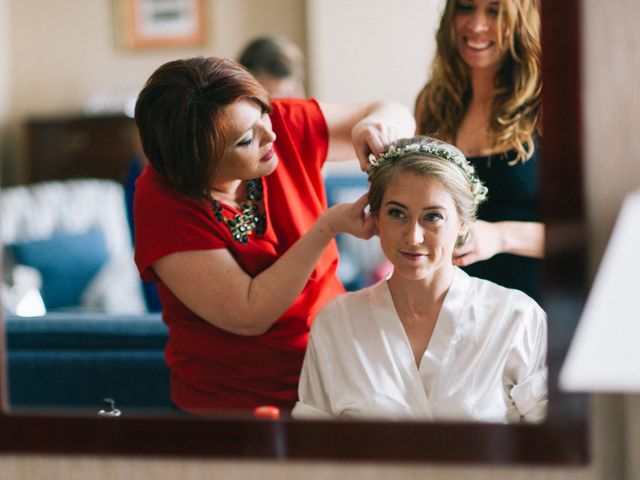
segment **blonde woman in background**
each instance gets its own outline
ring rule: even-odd
[[[487,279],[508,287],[518,288],[539,301],[544,247],[544,227],[538,215],[539,190],[538,179],[538,163],[542,160],[539,139],[541,124],[540,20],[536,0],[447,0],[437,35],[437,50],[429,79],[417,98],[415,111],[418,133],[431,135],[454,144],[463,152],[491,193],[486,203],[480,207],[477,220],[470,228],[468,242],[454,251],[454,262],[472,275]]]

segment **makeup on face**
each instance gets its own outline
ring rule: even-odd
[[[500,2],[493,0],[459,0],[456,4],[456,9],[454,17],[454,25],[457,49],[464,62],[472,69],[499,68],[503,60],[506,50],[505,46],[501,44],[500,39],[504,32],[500,32],[499,14],[500,10]]]
[[[423,176],[409,172],[399,172],[387,186],[382,203],[376,218],[382,250],[394,267],[397,273],[408,278],[420,279],[432,274],[441,268],[452,268],[451,258],[453,250],[462,226],[453,198],[441,182],[430,176]]]
[[[225,122],[228,127],[228,141],[223,155],[220,161],[216,178],[217,183],[252,179],[270,174],[277,167],[277,158],[273,146],[276,136],[272,129],[270,117],[258,104],[250,101],[242,101],[228,106],[224,112]]]

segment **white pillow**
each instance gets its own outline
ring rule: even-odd
[[[142,288],[135,265],[132,260],[125,255],[113,258],[104,265],[92,279],[81,296],[81,305],[88,309],[104,311],[113,314],[141,314],[147,312]]]

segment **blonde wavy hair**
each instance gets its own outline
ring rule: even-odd
[[[506,145],[517,152],[514,163],[527,161],[533,154],[535,148],[533,137],[539,131],[541,123],[541,92],[542,86],[540,60],[541,55],[540,36],[540,21],[537,0],[500,0],[498,17],[499,45],[509,45],[502,65],[495,78],[495,92],[489,124],[489,134],[492,147]],[[432,136],[451,143],[455,141],[457,131],[471,99],[471,85],[470,70],[457,51],[454,21],[458,0],[447,0],[436,38],[437,50],[431,69],[430,79],[420,92],[416,101],[415,112],[418,133]]]

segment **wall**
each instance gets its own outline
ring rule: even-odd
[[[610,2],[595,0],[583,0],[584,17],[583,26],[584,49],[587,61],[584,62],[584,112],[586,167],[587,203],[591,249],[590,262],[591,270],[595,271],[605,247],[624,197],[629,191],[640,188],[640,97],[637,92],[637,80],[640,76],[640,37],[637,32],[637,25],[640,18],[640,3],[636,0],[614,0]],[[610,443],[602,444],[608,458],[616,460],[628,480],[640,478],[640,395],[620,396],[608,396],[605,401],[611,408],[604,415],[609,416],[608,428],[615,428]]]
[[[0,81],[0,116],[3,112],[10,129],[5,134],[5,183],[17,183],[22,177],[20,124],[30,116],[76,113],[83,111],[87,103],[98,94],[105,94],[117,99],[137,92],[154,69],[161,64],[172,59],[197,55],[217,55],[235,57],[246,40],[258,34],[277,33],[287,36],[306,50],[304,21],[305,7],[303,0],[204,0],[207,25],[207,41],[203,46],[196,48],[133,51],[118,47],[114,32],[113,0],[1,0],[0,21],[8,27],[0,29],[0,35],[7,35],[11,42],[0,41],[0,49],[8,45],[7,60],[0,51],[0,67],[10,75],[3,75]]]
[[[426,81],[435,49],[435,34],[444,0],[403,0],[391,3],[387,0],[307,0],[307,38],[310,92],[319,99],[329,102],[353,102],[384,99],[400,102],[412,111],[417,94]],[[325,166],[325,173],[352,173],[360,171],[358,161],[331,164]]]
[[[0,0],[0,71],[5,72],[9,72],[10,54],[10,42],[8,13],[8,0]],[[8,103],[9,99],[9,81],[10,75],[0,75],[0,121],[4,121],[9,109]]]
[[[9,113],[10,83],[10,75],[3,73],[0,77],[0,183],[4,175],[4,167],[5,162],[3,156]],[[9,29],[8,6],[8,0],[0,0],[0,72],[9,72],[10,54],[10,40]]]
[[[307,0],[309,61],[312,71],[311,86],[315,94],[323,100],[335,102],[359,101],[383,98],[401,102],[412,110],[416,95],[426,80],[435,47],[434,31],[438,24],[443,3],[442,0],[402,0],[391,3],[387,0]]]
[[[592,403],[592,437],[595,456],[593,464],[584,468],[549,467],[545,468],[508,467],[448,466],[413,464],[379,464],[289,463],[248,461],[236,462],[200,459],[60,457],[6,455],[0,456],[0,479],[110,479],[131,478],[160,480],[180,478],[185,480],[215,478],[230,480],[252,478],[278,479],[303,478],[311,480],[328,478],[353,480],[393,478],[397,480],[437,479],[450,480],[568,480],[640,479],[640,397],[599,396]],[[600,257],[624,193],[640,185],[638,132],[640,128],[640,113],[637,80],[640,76],[640,38],[637,34],[637,23],[640,19],[640,3],[635,0],[583,0],[582,5],[584,14],[585,76],[584,90],[586,126],[585,149],[587,192],[590,217],[590,237],[593,241],[592,258],[595,265]],[[351,73],[341,71],[341,78],[351,78]],[[12,5],[27,0],[10,0]]]
[[[398,480],[532,480],[588,480],[593,477],[581,470],[562,468],[547,469],[476,467],[405,465],[381,464],[323,464],[311,463],[283,464],[275,462],[221,462],[200,460],[178,461],[161,458],[151,459],[57,458],[37,457],[7,457],[0,459],[0,480],[83,480],[87,479],[106,480],[134,479],[139,480],[205,480],[209,479],[242,480],[254,479],[271,480],[303,479],[308,480],[385,480],[389,479]]]
[[[624,195],[631,190],[640,188],[640,136],[637,131],[640,126],[640,97],[637,93],[637,80],[640,73],[640,42],[636,28],[640,15],[640,9],[637,0],[616,0],[610,5],[617,11],[626,13],[615,14],[608,11],[595,0],[588,0],[585,7],[588,11],[599,10],[593,14],[585,15],[585,46],[592,61],[585,64],[585,127],[588,134],[585,138],[585,150],[588,154],[587,161],[586,182],[589,193],[588,206],[590,221],[590,237],[594,244],[592,264],[597,263],[606,243]]]

